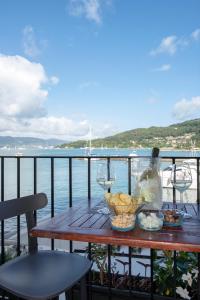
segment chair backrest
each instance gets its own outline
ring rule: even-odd
[[[42,208],[46,206],[48,201],[46,194],[42,193],[38,193],[38,194],[27,196],[1,202],[0,203],[0,221],[7,219],[24,214],[26,215],[27,226],[28,232],[29,252],[33,252],[37,251],[37,239],[29,236],[29,232],[36,224],[36,219],[34,216],[34,211]]]

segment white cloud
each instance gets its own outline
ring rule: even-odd
[[[41,64],[32,62],[25,58],[20,56],[8,56],[0,54],[0,59],[0,131],[2,135],[6,134],[40,136],[78,136],[83,134],[87,131],[88,123],[79,123],[65,117],[60,117],[48,116],[45,106],[48,96],[48,92],[44,85],[57,84],[59,80],[56,76],[48,77],[43,66]]]
[[[30,128],[37,128],[38,134],[43,134],[43,135],[47,133],[47,129],[51,134],[51,135],[55,136],[60,135],[58,136],[77,137],[81,137],[87,133],[88,129],[88,123],[87,121],[83,122],[75,122],[72,120],[65,117],[46,116],[46,117],[41,118],[38,120],[33,118],[30,122]],[[38,129],[37,126],[39,120],[39,124],[40,122],[40,126]]]
[[[165,64],[161,66],[161,67],[153,69],[153,71],[158,72],[165,72],[170,70],[171,69],[171,65],[169,64]]]
[[[191,35],[192,39],[194,39],[196,41],[200,40],[200,28],[199,28],[195,30],[194,30]]]
[[[85,2],[85,6],[86,18],[90,19],[96,22],[96,23],[100,23],[101,21],[100,4],[101,3],[97,0],[89,0]]]
[[[189,99],[184,98],[179,101],[174,105],[173,112],[173,116],[178,120],[182,120],[195,117],[200,116],[200,96],[195,96],[197,97],[191,97],[193,98]]]
[[[48,78],[42,65],[38,63],[34,63],[20,56],[10,56],[0,55],[0,114],[5,116],[20,117],[32,117],[44,115],[45,113],[44,103],[48,95],[48,91],[42,86],[48,82]]]
[[[70,0],[69,5],[69,13],[73,16],[83,16],[87,19],[96,23],[99,24],[102,22],[102,7],[105,5],[111,5],[112,0]]]
[[[159,46],[155,49],[150,52],[151,55],[155,55],[163,53],[168,53],[166,54],[173,55],[177,50],[177,43],[178,39],[177,36],[173,35],[174,36],[170,36],[163,38]]]
[[[150,51],[150,55],[155,56],[159,54],[165,54],[174,55],[177,51],[178,50],[186,47],[195,40],[195,41],[199,41],[200,39],[200,28],[198,28],[192,32],[190,36],[186,37],[178,37],[175,35],[168,36],[163,38],[160,43],[158,47]]]
[[[57,85],[59,82],[59,78],[55,76],[52,76],[50,79],[50,80],[53,85]]]
[[[92,87],[98,87],[99,85],[99,83],[95,81],[88,81],[84,82],[79,85],[79,89],[86,89]]]
[[[45,116],[44,117],[34,118],[21,118],[19,119],[11,117],[5,117],[0,119],[0,135],[28,136],[37,137],[47,138],[52,137],[70,140],[81,138],[87,134],[88,130],[88,122],[82,123],[84,122],[75,122],[72,120],[65,117]]]
[[[48,86],[57,84],[60,79],[55,76],[49,77],[46,73],[44,68],[41,64],[32,62],[21,56],[9,56],[0,54],[0,135],[26,136],[41,137],[45,138],[52,137],[58,137],[67,140],[82,139],[86,137],[89,129],[89,122],[84,116],[77,121],[77,120],[63,116],[48,115],[48,113],[45,105],[48,99]],[[100,135],[104,135],[106,131],[105,126],[98,126],[93,129]]]
[[[29,56],[30,57],[35,57],[39,55],[40,55],[41,51],[39,46],[36,40],[36,39],[33,27],[28,25],[23,30],[23,47],[25,55]]]

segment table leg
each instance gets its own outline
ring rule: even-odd
[[[154,249],[151,249],[150,252],[151,270],[150,273],[151,271],[150,277],[151,275],[151,286],[150,299],[153,300],[154,298],[154,277],[153,279],[154,273]]]

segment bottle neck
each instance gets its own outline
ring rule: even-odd
[[[159,165],[159,148],[156,148],[156,147],[152,149],[152,156],[150,166],[151,168],[157,170]]]
[[[159,157],[152,157],[151,159],[150,168],[152,168],[154,170],[158,170],[159,169],[160,159]]]

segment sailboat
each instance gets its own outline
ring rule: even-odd
[[[85,153],[84,155],[88,157],[90,157],[94,160],[99,160],[98,156],[97,158],[96,155],[91,151],[95,148],[92,147],[92,130],[90,125],[89,132],[88,146],[85,147],[84,150],[85,148]],[[83,158],[86,160],[87,160],[87,158]]]

